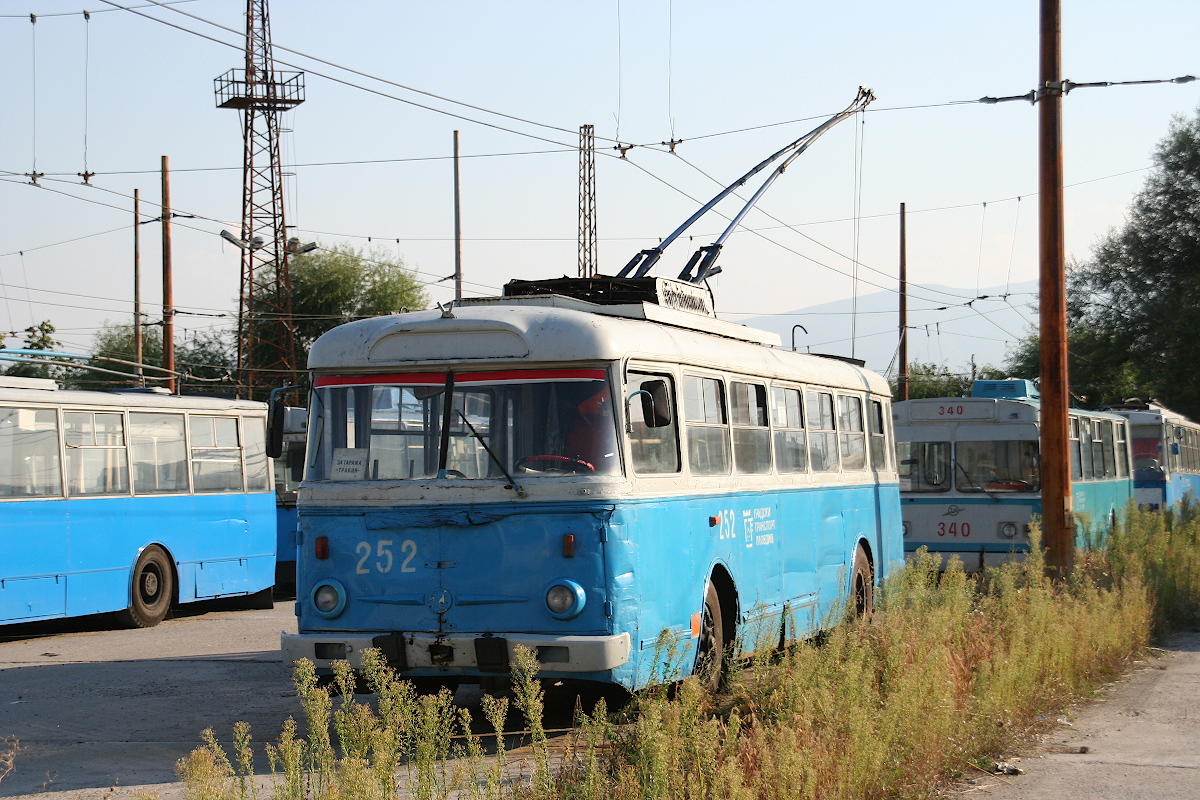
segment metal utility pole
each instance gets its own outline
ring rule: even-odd
[[[143,348],[140,279],[141,266],[140,261],[140,189],[134,189],[133,202],[133,214],[134,218],[133,231],[133,277],[134,281],[133,294],[133,307],[134,360],[139,365],[134,372],[139,376],[143,376],[143,369],[140,365],[143,360]]]
[[[906,224],[905,203],[901,203],[899,218],[899,338],[897,392],[897,401],[909,400],[908,369],[907,308],[906,249]]]
[[[454,199],[455,256],[455,270],[454,274],[455,290],[455,302],[462,300],[462,246],[461,223],[460,188],[460,164],[459,131],[455,130],[453,135]]]
[[[578,271],[578,277],[594,277],[598,271],[597,218],[595,178],[595,156],[594,125],[584,125],[580,127],[579,198]]]
[[[215,80],[217,107],[239,109],[243,114],[244,156],[243,182],[242,248],[238,328],[238,366],[241,396],[264,397],[269,388],[277,384],[296,384],[297,378],[290,277],[287,260],[279,122],[280,113],[304,102],[303,73],[276,71],[272,57],[267,0],[247,0],[245,70],[231,70]]]
[[[176,379],[173,373],[175,369],[174,345],[172,265],[171,230],[171,211],[168,156],[163,155],[161,160],[162,203],[161,208],[163,293],[163,368],[169,371],[165,387],[173,394],[177,393]]]
[[[1039,108],[1039,259],[1041,450],[1043,529],[1047,566],[1063,578],[1071,570],[1074,557],[1074,530],[1072,509],[1068,427],[1069,383],[1067,348],[1061,111],[1063,84],[1061,61],[1061,12],[1059,0],[1041,0],[1040,27],[1040,79],[1037,93]]]

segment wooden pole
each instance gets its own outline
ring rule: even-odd
[[[897,383],[897,400],[904,401],[909,399],[908,371],[907,306],[906,247],[906,226],[905,203],[900,203],[899,250],[899,348],[898,355],[899,369]]]
[[[174,345],[172,268],[171,245],[171,221],[168,156],[163,155],[161,159],[162,201],[162,256],[163,280],[163,368],[171,371],[175,371]],[[175,377],[168,372],[169,378],[166,382],[166,386],[173,395],[177,392]]]
[[[1047,567],[1064,578],[1073,566],[1074,544],[1068,426],[1069,390],[1067,347],[1063,197],[1063,168],[1061,108],[1063,82],[1061,60],[1061,12],[1059,0],[1041,0],[1040,29],[1039,139],[1039,276],[1042,511],[1042,522]]]

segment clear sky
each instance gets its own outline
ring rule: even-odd
[[[307,69],[307,102],[284,117],[288,221],[307,242],[369,244],[399,255],[427,281],[453,273],[451,131],[461,130],[464,257],[468,293],[494,294],[506,279],[575,275],[578,187],[577,126],[596,125],[600,269],[608,274],[668,233],[724,184],[851,101],[861,83],[879,98],[862,118],[843,122],[793,164],[746,223],[759,233],[737,233],[727,242],[715,291],[719,311],[737,321],[852,298],[853,256],[857,248],[860,296],[896,285],[898,205],[906,202],[913,308],[960,305],[981,289],[1027,282],[1036,276],[1036,111],[1029,103],[959,104],[982,96],[1025,94],[1037,81],[1037,2],[704,2],[696,0],[573,2],[397,2],[274,0],[270,12],[275,44],[507,117],[432,98],[277,50],[276,57]],[[0,279],[0,329],[21,330],[33,320],[52,319],[68,348],[87,348],[99,325],[129,319],[132,294],[131,191],[157,202],[159,157],[171,156],[174,207],[199,217],[175,225],[176,302],[184,331],[232,326],[236,306],[238,256],[214,234],[239,225],[242,147],[238,112],[215,108],[212,79],[241,63],[239,37],[176,11],[243,31],[245,2],[203,0],[138,11],[235,45],[228,47],[94,0],[0,0]],[[1199,83],[1079,89],[1064,100],[1068,253],[1082,259],[1097,238],[1120,222],[1173,115],[1196,113]],[[1064,1],[1064,75],[1078,82],[1171,78],[1200,72],[1200,4],[1192,0]],[[981,319],[975,332],[994,363],[1020,331],[1006,302],[988,299],[974,306],[984,314],[1004,307],[1005,332]],[[668,251],[658,273],[673,276],[694,247],[709,243],[725,225],[712,215]],[[153,314],[160,297],[158,225],[143,230],[143,295]],[[859,319],[856,334],[884,336],[896,319],[878,312]],[[842,325],[821,350],[849,353]],[[451,281],[430,287],[434,301],[452,297]],[[622,161],[611,148],[617,140],[639,145]],[[23,185],[35,162],[45,189]],[[1007,299],[1032,319],[1027,293]],[[921,317],[964,317],[961,305]],[[319,77],[313,71],[371,88],[374,93]],[[674,156],[657,143],[681,139]],[[86,164],[94,187],[78,185]],[[794,318],[819,330],[822,320]]]

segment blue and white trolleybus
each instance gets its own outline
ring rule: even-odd
[[[923,546],[945,561],[957,555],[969,572],[977,572],[1029,551],[1031,517],[1042,514],[1039,451],[1039,396],[1031,380],[974,381],[971,396],[908,400],[894,405],[905,551],[911,555]],[[1116,414],[1070,409],[1069,420],[1073,510],[1077,523],[1077,547],[1087,546],[1089,532],[1104,535],[1133,496],[1127,422]]]
[[[665,632],[687,673],[719,651],[803,638],[841,617],[848,603],[864,612],[875,586],[903,556],[888,384],[881,377],[851,362],[782,350],[775,335],[715,319],[705,288],[662,277],[510,282],[504,297],[465,300],[451,308],[363,320],[338,327],[315,342],[308,361],[313,377],[306,477],[299,490],[298,633],[281,638],[286,661],[306,657],[327,672],[338,658],[357,666],[363,649],[377,646],[403,674],[451,683],[506,675],[516,645],[536,652],[544,679],[580,678],[639,688],[651,681]]]
[[[253,605],[268,605],[274,577],[275,518],[265,438],[266,405],[259,403],[143,392],[62,391],[52,380],[0,377],[0,610],[0,625],[117,611],[130,626],[148,627],[160,622],[175,603],[245,595]]]

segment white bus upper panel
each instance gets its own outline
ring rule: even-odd
[[[548,305],[543,298],[511,298],[454,307],[452,319],[437,311],[413,312],[363,320],[342,325],[322,335],[311,348],[308,367],[319,373],[366,373],[401,367],[437,364],[485,366],[610,361],[629,359],[690,365],[772,378],[807,382],[889,396],[887,381],[875,373],[841,361],[765,346],[746,334],[733,339],[734,328],[749,332],[753,330],[714,320],[706,320],[704,326],[714,331],[728,325],[730,335],[573,308]],[[569,299],[571,306],[592,305]]]
[[[0,387],[0,404],[45,404],[70,407],[88,407],[97,406],[142,409],[157,409],[235,412],[266,414],[267,405],[260,402],[185,395],[181,396],[152,393],[10,388]]]

